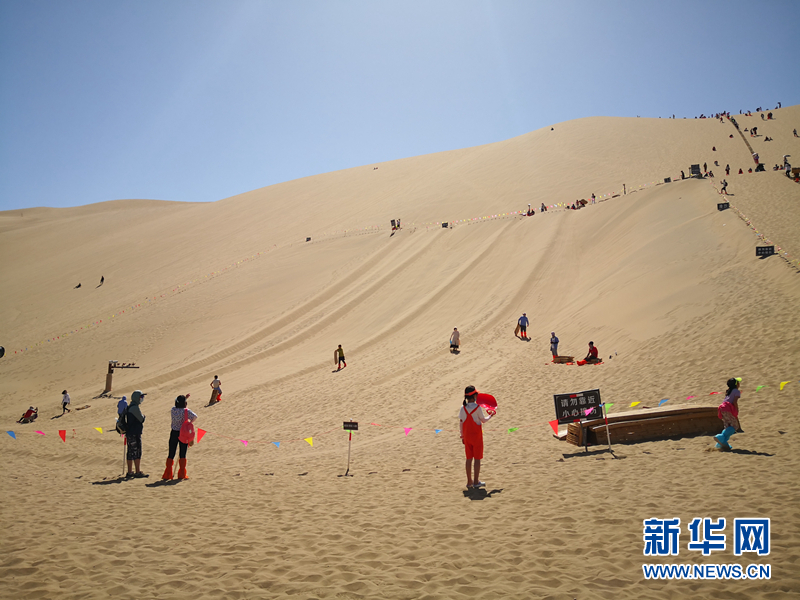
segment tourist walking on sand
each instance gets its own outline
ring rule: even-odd
[[[174,475],[174,457],[179,446],[179,469],[177,479],[188,479],[186,468],[186,458],[188,447],[193,441],[185,443],[180,440],[181,428],[186,421],[193,423],[197,419],[197,415],[192,411],[187,408],[187,399],[189,394],[176,396],[175,406],[171,408],[171,428],[168,449],[168,457],[166,461],[166,465],[162,480],[172,480]]]
[[[727,195],[727,186],[728,184],[726,180],[724,178],[721,183],[722,183],[722,188],[721,186],[720,194],[724,194]]]
[[[72,412],[68,407],[71,401],[71,399],[66,389],[62,391],[62,416],[66,412]]]
[[[141,411],[140,405],[146,395],[139,390],[137,390],[132,393],[130,404],[127,411],[126,424],[127,452],[127,471],[126,478],[130,478],[134,477],[139,478],[148,477],[140,470],[140,462],[142,454],[142,445],[141,438],[145,416]],[[135,465],[135,472],[132,470]]]
[[[459,351],[460,339],[460,334],[456,327],[450,337],[450,351],[454,353]]]
[[[337,366],[337,371],[338,371],[347,366],[346,364],[344,351],[340,343],[334,353],[334,361]]]
[[[718,408],[718,416],[722,421],[724,427],[722,432],[714,437],[717,441],[716,448],[730,450],[729,438],[736,432],[741,432],[740,424],[738,418],[738,401],[741,396],[739,389],[741,378],[732,378],[727,381],[728,387],[724,401]]]
[[[550,345],[551,354],[555,359],[558,355],[558,349],[559,339],[556,335],[555,332],[551,332]]]
[[[221,382],[219,379],[218,375],[215,375],[213,380],[210,385],[212,388],[212,395],[211,399],[210,404],[213,404],[221,400],[221,396],[222,392],[221,387]]]
[[[480,480],[481,461],[483,457],[483,444],[482,425],[495,415],[495,411],[487,409],[488,416],[484,416],[482,408],[477,404],[478,391],[471,385],[465,388],[463,404],[459,412],[459,426],[460,436],[465,449],[466,461],[467,489],[485,487],[485,482]]]
[[[529,321],[525,312],[518,320],[518,324],[520,339],[527,339],[527,328]]]

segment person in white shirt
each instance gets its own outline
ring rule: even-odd
[[[72,412],[68,407],[71,401],[70,397],[66,389],[62,391],[62,416],[66,412]]]
[[[222,392],[221,387],[221,382],[216,374],[214,378],[210,385],[212,388],[212,395],[210,403],[213,404],[221,400],[221,396]]]

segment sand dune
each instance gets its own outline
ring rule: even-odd
[[[2,597],[84,597],[533,598],[785,597],[800,588],[793,565],[798,559],[797,426],[785,415],[799,397],[800,188],[778,172],[751,173],[750,150],[731,124],[712,120],[592,118],[562,123],[496,144],[371,165],[279,184],[209,204],[128,200],[68,209],[32,209],[0,213],[0,243],[8,285],[0,310],[6,356],[0,362],[0,419],[18,436],[1,438],[3,490]],[[619,446],[614,454],[586,454],[552,437],[553,393],[598,388],[617,412],[633,403],[714,404],[728,377],[743,376],[742,433],[733,438],[736,453],[719,453],[708,436]],[[771,517],[771,556],[734,557],[730,549],[707,557],[685,549],[661,563],[771,563],[773,579],[738,581],[644,581],[641,555],[643,518]],[[501,410],[486,429],[488,497],[472,502],[463,494],[463,452],[455,431],[462,390],[470,383],[497,396]],[[189,453],[190,482],[160,486],[174,396],[188,392],[206,435]],[[150,479],[120,482],[122,442],[112,429],[117,398],[138,388],[147,391],[143,465]],[[755,126],[775,142],[744,136],[768,166],[800,151],[791,131],[800,122],[800,106],[774,110],[775,122],[737,116],[741,128]],[[589,340],[595,341],[606,364],[581,368],[549,364],[548,338],[556,330],[563,354],[584,355]],[[729,201],[786,256],[756,259],[757,234],[734,210],[716,211],[724,165],[730,163]],[[135,361],[140,369],[115,372],[112,398],[100,397],[109,360]],[[715,179],[661,182],[705,161],[715,172]],[[352,446],[351,478],[343,478],[348,444],[340,422],[351,419],[361,422]],[[515,321],[524,310],[531,319],[529,344],[513,337]],[[223,379],[223,403],[205,408],[214,373]],[[30,403],[40,407],[42,416],[34,426],[13,423]],[[57,418],[63,387],[83,409]],[[594,194],[600,201],[577,212],[557,207]],[[462,353],[451,355],[446,343],[454,326],[462,332]],[[336,344],[346,349],[348,368],[331,374]],[[542,215],[518,216],[528,203],[554,207]],[[391,235],[388,220],[402,217],[404,230]]]

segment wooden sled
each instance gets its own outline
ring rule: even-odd
[[[574,357],[572,356],[554,356],[552,362],[558,364],[563,364],[570,363],[574,362]]]

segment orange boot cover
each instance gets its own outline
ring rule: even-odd
[[[186,458],[179,458],[179,464],[178,479],[189,479],[186,471]]]
[[[168,458],[166,461],[166,467],[163,475],[162,480],[173,480],[173,466],[174,460]]]

